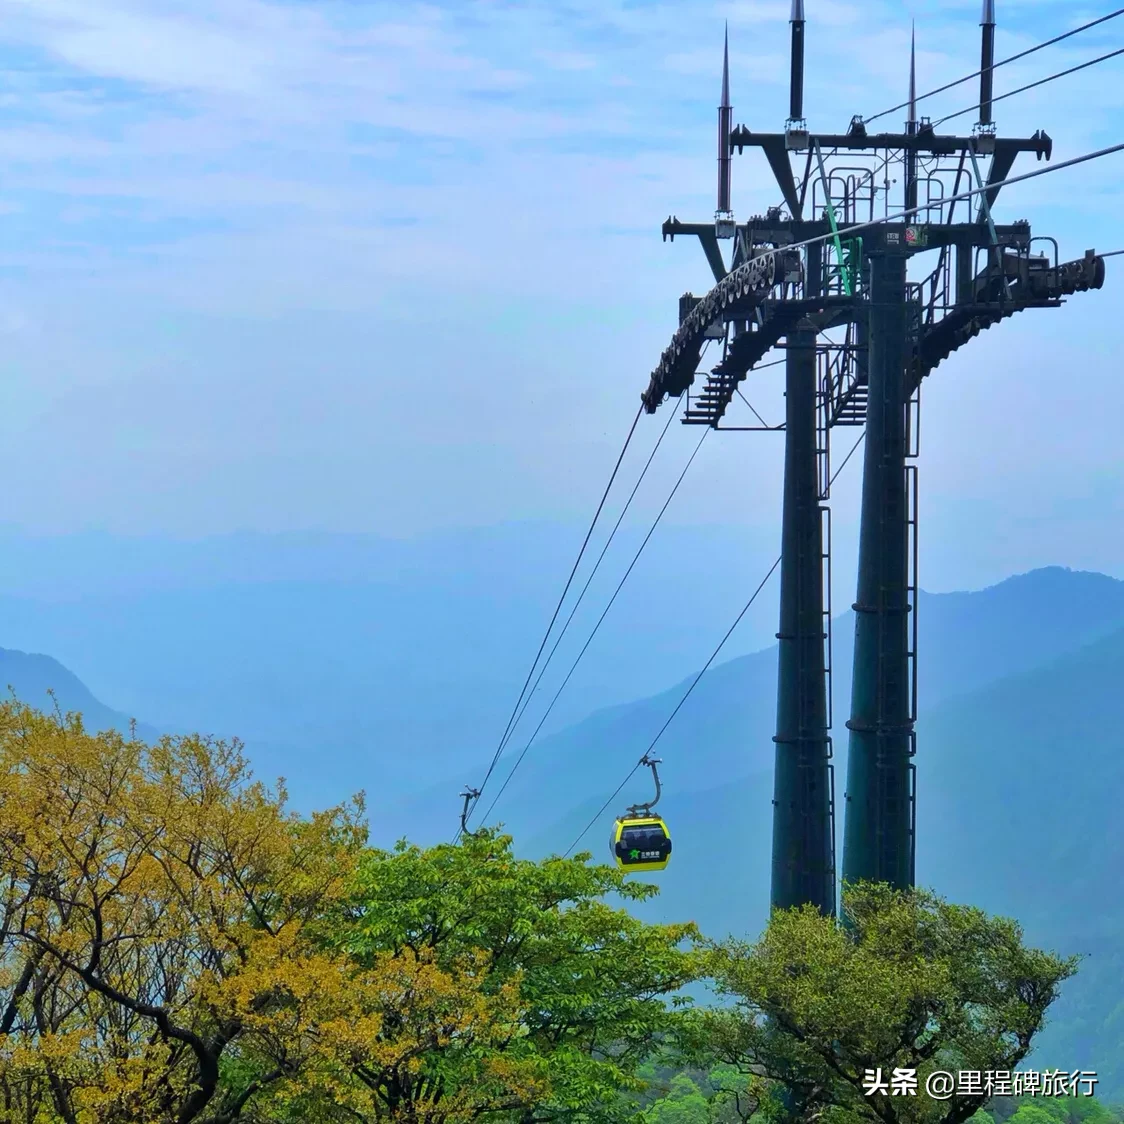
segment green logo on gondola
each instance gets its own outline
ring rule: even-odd
[[[639,859],[639,852],[636,848],[629,851],[629,857],[632,859]]]

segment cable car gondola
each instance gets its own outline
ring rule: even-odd
[[[663,871],[669,863],[672,847],[671,835],[664,820],[651,811],[660,798],[661,788],[656,766],[661,762],[645,755],[639,763],[651,767],[656,789],[655,799],[646,804],[629,807],[624,815],[615,820],[610,840],[610,849],[618,868],[627,872]]]

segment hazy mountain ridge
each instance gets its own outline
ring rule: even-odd
[[[1056,567],[1019,575],[978,593],[921,594],[919,695],[923,731],[926,714],[947,700],[1055,659],[1124,624],[1124,582],[1106,576]],[[658,742],[669,801],[674,794],[706,789],[715,775],[739,780],[773,768],[776,696],[776,646],[711,666]],[[506,822],[518,837],[540,836],[546,823],[559,818],[540,809],[540,793],[551,792],[550,809],[559,811],[586,800],[591,792],[609,794],[658,733],[694,679],[694,673],[669,688],[631,703],[600,710],[569,728],[535,740],[491,817]],[[458,767],[441,787],[433,786],[399,803],[375,829],[389,838],[408,833],[413,838],[440,839],[447,830],[452,788],[480,781],[487,759]],[[834,620],[834,729],[841,786],[846,744],[844,724],[849,706],[854,617],[849,611]],[[541,702],[536,702],[516,731],[497,768],[480,812],[484,813],[532,733]],[[638,776],[633,782],[643,795],[650,781]],[[634,788],[620,796],[627,803]]]
[[[263,778],[286,777],[302,810],[334,803],[359,788],[368,791],[374,816],[389,831],[431,832],[430,804],[443,822],[450,797],[431,794],[432,777],[453,776],[457,782],[479,781],[524,678],[585,527],[521,523],[400,540],[332,533],[227,535],[197,542],[131,540],[91,533],[34,541],[0,527],[0,640],[10,648],[50,653],[78,675],[96,697],[168,731],[201,730],[244,739]],[[662,526],[621,592],[530,751],[524,768],[555,751],[546,739],[564,734],[591,714],[691,678],[727,628],[775,547],[736,527]],[[645,530],[624,524],[616,537],[500,767],[520,752],[596,621]],[[661,742],[675,758],[684,718],[707,740],[735,721],[768,760],[775,699],[774,657],[764,655],[736,714],[708,714],[692,699]],[[766,648],[775,639],[777,583],[771,582],[721,653],[722,662]],[[922,697],[928,706],[943,688],[929,654],[939,647],[934,606],[953,594],[922,597]],[[618,726],[604,733],[637,757],[675,702],[653,703],[646,725]],[[850,620],[836,621],[836,711],[840,721],[848,705]],[[724,560],[700,582],[688,579],[707,558]],[[728,673],[716,666],[696,693],[705,700],[709,681]],[[606,531],[595,534],[585,566],[590,566]],[[1104,600],[1121,613],[1117,582]],[[618,766],[602,751],[589,767],[607,766]],[[993,657],[1013,661],[1033,644]],[[836,575],[837,599],[845,604],[845,582]],[[696,784],[694,775],[681,772],[679,784]],[[403,793],[417,802],[405,816]],[[585,584],[583,567],[570,596]]]
[[[56,708],[63,713],[75,712],[80,713],[87,728],[96,731],[112,729],[128,735],[131,722],[129,717],[102,704],[74,674],[50,656],[0,648],[0,680],[6,692],[24,703],[46,712]],[[154,728],[138,722],[135,730],[141,738],[154,739],[160,735]]]
[[[263,776],[286,775],[306,808],[333,803],[356,788],[420,790],[433,773],[490,755],[586,528],[552,524],[514,524],[395,541],[371,535],[232,535],[196,542],[129,540],[94,533],[31,541],[0,527],[0,641],[15,649],[49,652],[80,676],[96,696],[165,728],[242,736],[251,747]],[[604,706],[634,698],[690,672],[713,635],[721,635],[744,595],[740,565],[718,576],[688,604],[668,595],[698,554],[754,559],[763,549],[739,528],[663,526],[633,572],[543,731],[555,732]],[[644,527],[622,525],[543,684],[550,692],[571,664],[643,536]],[[775,627],[764,597],[760,616],[749,615],[734,655],[765,643]],[[340,753],[324,760],[324,740]]]

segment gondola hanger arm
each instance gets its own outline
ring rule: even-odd
[[[466,824],[469,811],[470,802],[478,798],[480,794],[478,789],[467,787],[461,794],[464,802],[460,818],[460,825],[462,834],[469,834]]]
[[[663,759],[653,758],[646,753],[640,760],[638,764],[642,766],[647,766],[651,768],[655,789],[655,797],[649,802],[632,806],[628,809],[629,815],[648,815],[658,802],[661,794],[661,785],[657,767]]]

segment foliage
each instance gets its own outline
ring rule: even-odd
[[[466,1040],[482,1047],[508,1042],[519,1030],[517,984],[484,989],[483,965],[470,958],[439,965],[431,951],[395,947],[368,958],[364,966],[311,940],[315,923],[347,893],[365,841],[359,802],[302,820],[284,810],[285,794],[252,782],[238,746],[193,737],[166,739],[151,747],[112,732],[90,735],[77,717],[46,716],[11,702],[0,707],[0,1101],[5,1119],[72,1124],[220,1124],[329,1103],[336,1109],[369,1114],[375,1107],[351,1074],[392,1072],[410,1078],[418,1056]],[[466,1119],[484,1098],[528,1096],[529,1081],[505,1063],[477,1058],[472,1094],[450,1102],[447,1119]],[[427,1103],[421,1088],[411,1103]]]
[[[111,731],[91,735],[77,716],[44,715],[11,701],[0,715],[0,1120],[50,1124],[184,1124],[384,1122],[388,1124],[469,1124],[485,1115],[529,1122],[563,1117],[607,1119],[634,1111],[620,1093],[641,1088],[638,1068],[676,1024],[679,989],[698,974],[693,926],[649,926],[601,900],[609,892],[635,901],[655,892],[579,858],[535,863],[514,859],[508,838],[485,832],[452,847],[369,851],[359,801],[304,819],[286,810],[284,788],[270,789],[252,780],[239,746],[196,737],[167,738],[152,746]]]
[[[464,1122],[488,1113],[517,1110],[538,1101],[546,1087],[532,1064],[504,1052],[520,1035],[519,1017],[522,1012],[515,983],[485,991],[486,967],[480,957],[466,957],[446,968],[438,965],[431,951],[402,949],[373,956],[371,967],[357,976],[378,981],[363,996],[358,1008],[374,1019],[349,1053],[337,1052],[332,1065],[308,1070],[308,1079],[255,1108],[253,1119],[263,1121],[298,1121],[322,1124],[338,1121]]]
[[[514,857],[510,838],[490,829],[435,848],[368,849],[360,801],[302,819],[286,809],[285,792],[253,782],[239,746],[195,737],[167,738],[152,746],[112,732],[92,735],[75,716],[43,715],[13,702],[0,707],[0,1118],[40,1124],[464,1124],[487,1118],[501,1124],[739,1124],[755,1114],[780,1122],[796,1113],[832,1124],[958,1124],[974,1115],[980,1124],[1121,1124],[1083,1097],[983,1109],[984,1096],[934,1100],[863,1094],[866,1070],[1011,1070],[1024,1057],[1073,961],[1024,947],[1019,926],[924,894],[863,885],[847,891],[847,926],[806,909],[776,913],[758,944],[704,945],[694,925],[647,925],[621,907],[656,892],[582,856],[533,862]],[[731,1005],[692,1010],[681,989],[709,975]]]
[[[901,1068],[917,1070],[921,1090],[933,1070],[1014,1070],[1028,1051],[1061,982],[1073,973],[1077,962],[1025,947],[1017,923],[947,903],[925,891],[896,892],[885,886],[860,885],[845,892],[846,925],[808,908],[775,912],[761,941],[751,946],[736,941],[711,947],[710,971],[722,992],[735,1001],[731,1008],[697,1012],[683,1040],[687,1057],[731,1063],[757,1080],[758,1110],[768,1118],[798,1114],[830,1120],[908,1121],[959,1124],[984,1106],[986,1095],[956,1095],[946,1101],[919,1096],[865,1095],[863,1080],[868,1070]],[[779,1095],[781,1086],[790,1090],[786,1105]]]
[[[487,995],[515,986],[523,1006],[518,1029],[501,1053],[542,1082],[520,1108],[523,1122],[561,1118],[612,1118],[626,1111],[621,1091],[639,1088],[638,1070],[660,1039],[677,1026],[677,1008],[686,1003],[676,992],[697,977],[700,963],[689,945],[698,937],[693,925],[648,925],[602,899],[612,893],[630,902],[651,897],[656,888],[632,882],[614,868],[588,865],[588,855],[534,862],[514,857],[509,837],[488,830],[464,837],[459,845],[422,849],[402,843],[393,851],[368,851],[359,864],[352,896],[324,928],[324,942],[367,966],[390,950],[405,948],[434,957],[434,964],[448,969],[466,957],[476,957]],[[454,1089],[465,1085],[458,1059],[444,1055],[441,1079]],[[399,1086],[383,1082],[378,1091],[385,1112],[398,1111]]]
[[[678,1071],[670,1065],[649,1061],[638,1072],[645,1082],[645,1089],[638,1099],[639,1117],[647,1124],[675,1124],[689,1119],[707,1124],[736,1124],[745,1118],[746,1094],[751,1080],[732,1066],[721,1064],[708,1069],[690,1068]]]
[[[1012,1112],[1006,1117],[1002,1124],[1034,1124],[1039,1121],[1043,1124],[1122,1124],[1124,1116],[1120,1111],[1114,1111],[1093,1098],[1082,1096],[1035,1098],[1011,1098]]]
[[[645,1114],[646,1124],[710,1124],[710,1103],[697,1084],[687,1074],[679,1074],[672,1080],[668,1092],[651,1106]]]
[[[699,1099],[706,1105],[708,1124],[733,1124],[744,1117],[739,1105],[730,1094],[736,1082],[744,1089],[748,1079],[734,1068],[723,1064],[708,1070],[692,1067],[678,1069],[670,1056],[661,1062],[649,1061],[640,1070],[648,1085],[643,1100],[642,1119],[647,1122],[663,1122],[701,1119],[698,1113]],[[1018,1115],[1020,1124],[1033,1120],[1041,1124],[1124,1124],[1124,1108],[1107,1106],[1091,1096],[1011,1097],[999,1096],[968,1118],[970,1124],[1007,1124]]]

